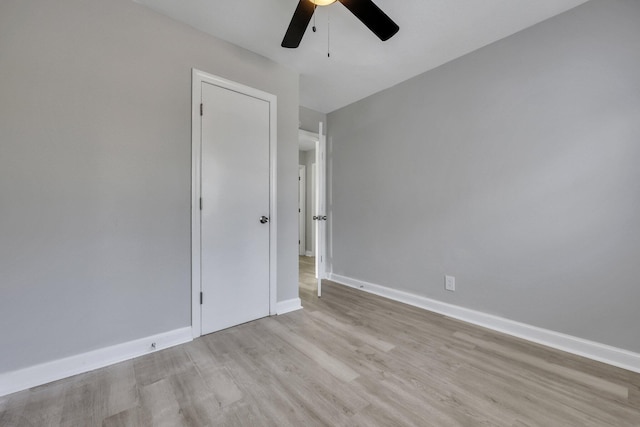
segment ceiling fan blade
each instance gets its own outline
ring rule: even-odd
[[[288,28],[283,40],[281,46],[287,48],[297,48],[301,41],[315,9],[315,5],[309,0],[300,0]]]
[[[348,9],[377,36],[383,41],[386,41],[398,32],[399,26],[390,18],[377,6],[370,0],[338,0]]]

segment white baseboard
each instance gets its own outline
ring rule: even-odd
[[[0,397],[9,394],[107,366],[184,343],[192,341],[192,335],[191,326],[111,346],[18,370],[0,374]],[[152,343],[156,343],[156,347],[152,349]]]
[[[305,254],[307,257],[313,257],[314,255],[315,254],[311,251],[306,251]]]
[[[302,309],[301,300],[300,298],[293,298],[293,299],[277,302],[276,310],[276,314],[279,315]]]
[[[329,280],[360,290],[447,316],[530,341],[587,358],[636,372],[640,373],[640,354],[592,341],[522,323],[482,312],[446,303],[411,293],[330,273]]]

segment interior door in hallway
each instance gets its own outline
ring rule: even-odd
[[[318,297],[322,296],[322,281],[326,276],[326,223],[327,219],[326,198],[326,135],[323,134],[323,123],[319,122],[319,138],[316,144],[316,159],[315,180],[315,195],[316,199],[315,208],[316,210],[314,215],[316,235],[315,243],[317,290]]]
[[[202,196],[201,215],[201,288],[202,292],[201,315],[202,334],[206,334],[270,315],[270,217],[270,102],[237,91],[203,82],[202,87],[201,130],[201,192]]]

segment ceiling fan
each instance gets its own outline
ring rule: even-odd
[[[386,41],[398,32],[399,26],[384,13],[379,7],[374,4],[372,0],[338,0],[377,36],[383,41]],[[317,6],[327,6],[337,1],[335,0],[299,0],[298,4],[283,40],[281,46],[287,48],[297,48],[299,45]]]

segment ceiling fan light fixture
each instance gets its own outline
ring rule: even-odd
[[[318,6],[326,6],[331,4],[335,2],[337,0],[308,0],[312,3]]]
[[[338,0],[343,5],[381,40],[386,41],[398,32],[399,26],[390,18],[375,4],[373,0]],[[281,46],[285,48],[298,48],[306,30],[313,16],[317,6],[326,6],[335,3],[336,0],[299,0],[298,4],[285,34]]]

